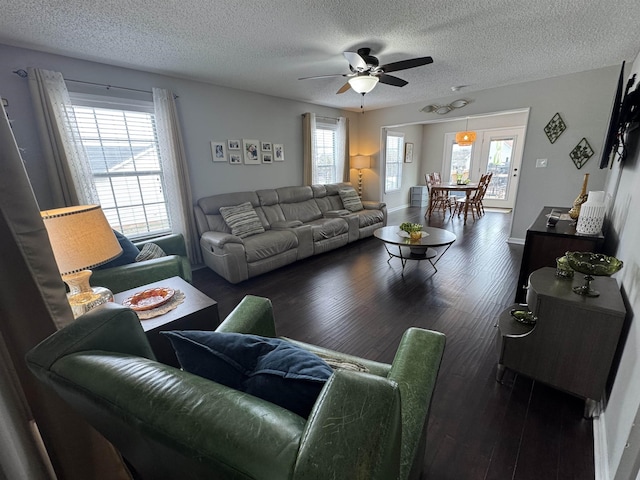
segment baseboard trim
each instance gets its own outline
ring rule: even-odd
[[[522,238],[510,237],[507,239],[507,243],[520,245],[524,245],[525,243],[525,239]]]
[[[606,423],[605,414],[602,407],[602,403],[599,404],[600,415],[593,419],[594,454],[594,468],[595,480],[609,480],[608,450],[605,427]]]

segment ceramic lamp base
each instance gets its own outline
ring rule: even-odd
[[[80,272],[62,276],[63,280],[69,286],[69,291],[67,298],[73,312],[74,318],[77,318],[90,310],[108,302],[112,302],[114,299],[113,293],[108,289],[103,287],[90,287],[89,280],[92,272],[88,269]]]

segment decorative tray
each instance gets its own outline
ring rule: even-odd
[[[122,304],[130,308],[135,311],[143,311],[150,310],[165,304],[174,296],[175,292],[173,289],[164,287],[155,287],[157,288],[148,289],[137,293],[123,301]]]
[[[537,319],[532,312],[526,310],[522,310],[512,309],[510,312],[511,316],[517,321],[521,323],[529,325],[533,325],[536,323]]]

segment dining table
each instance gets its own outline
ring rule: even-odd
[[[439,192],[445,192],[449,195],[449,192],[458,191],[465,192],[466,198],[464,209],[464,225],[467,221],[467,217],[470,201],[470,197],[472,193],[478,190],[480,184],[476,183],[459,184],[455,183],[441,183],[439,184],[432,184],[429,186],[430,190],[430,196],[429,205],[427,212],[428,217],[430,218],[435,205],[435,201]]]

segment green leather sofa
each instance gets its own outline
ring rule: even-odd
[[[142,261],[105,269],[94,269],[90,281],[91,285],[105,287],[111,290],[114,294],[171,277],[179,276],[191,284],[192,278],[192,272],[190,263],[187,255],[185,242],[182,234],[171,234],[144,242],[134,243],[141,250],[145,243],[155,243],[168,255],[164,257]]]
[[[381,480],[419,478],[423,462],[428,412],[445,343],[444,334],[416,328],[408,329],[400,343],[393,363],[389,365],[324,350],[296,342],[312,350],[366,366],[370,373],[337,369],[323,388],[308,419],[261,399],[157,362],[134,312],[113,303],[81,316],[77,321],[44,340],[27,354],[28,367],[42,381],[51,387],[120,450],[139,478],[151,480],[174,479],[288,479]],[[248,295],[219,326],[218,331],[276,336],[271,301]]]

